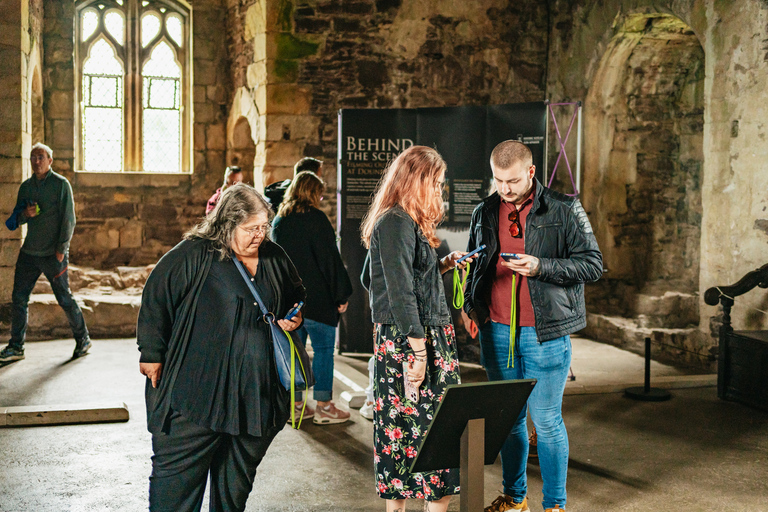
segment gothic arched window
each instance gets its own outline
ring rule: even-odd
[[[77,122],[77,164],[79,170],[107,172],[138,171],[161,173],[189,172],[190,167],[190,140],[191,104],[189,71],[191,67],[189,47],[191,10],[187,4],[170,0],[83,0],[77,4],[76,16]]]

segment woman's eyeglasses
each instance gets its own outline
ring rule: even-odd
[[[519,219],[519,213],[517,209],[512,204],[512,210],[508,215],[508,219],[511,223],[509,229],[510,236],[513,238],[522,238],[522,228]]]
[[[246,232],[251,236],[255,236],[257,234],[265,234],[271,227],[268,223],[263,225],[257,226],[253,228],[244,228],[240,226],[236,226]]]

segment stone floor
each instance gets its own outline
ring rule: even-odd
[[[670,388],[674,398],[664,403],[635,402],[622,396],[623,388],[642,383],[643,359],[633,354],[583,339],[574,339],[573,383],[569,381],[563,408],[570,439],[569,512],[706,510],[768,512],[768,414],[717,399],[713,377],[653,364],[654,386]],[[138,374],[135,339],[97,340],[89,356],[70,362],[74,341],[28,342],[25,360],[0,368],[0,406],[55,404],[127,404],[132,418],[126,423],[0,429],[0,512],[52,511],[145,511],[151,450],[143,406],[143,377]],[[298,432],[287,428],[279,434],[259,469],[246,511],[383,511],[385,506],[374,491],[371,450],[372,424],[354,412],[351,423],[321,427],[306,423]],[[336,369],[351,383],[366,386],[365,358],[337,356]],[[531,511],[541,511],[541,481],[537,465],[529,464]],[[486,467],[486,498],[489,503],[501,488],[500,462]],[[466,364],[462,372],[464,382],[484,380],[482,369]],[[336,393],[350,388],[337,379]],[[459,511],[459,499],[454,499],[449,510]],[[415,501],[407,509],[422,510]]]

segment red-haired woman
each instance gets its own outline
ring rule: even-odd
[[[433,417],[447,385],[459,383],[459,370],[454,332],[440,274],[456,267],[456,260],[466,253],[456,251],[439,260],[435,248],[441,244],[436,235],[436,227],[443,217],[442,194],[446,164],[436,150],[424,146],[414,146],[404,151],[389,165],[379,184],[369,211],[362,224],[362,239],[369,252],[362,278],[368,288],[375,333],[374,457],[378,495],[387,500],[387,511],[404,510],[406,498],[425,498],[430,512],[446,511],[451,495],[459,493],[459,474],[458,469],[409,474],[408,468],[417,454],[416,449]],[[405,392],[406,380],[419,391],[416,399],[409,398]]]

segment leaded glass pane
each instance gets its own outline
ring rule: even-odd
[[[173,173],[180,172],[180,110],[174,110],[144,109],[143,118],[143,167],[145,171],[154,172]]]
[[[89,56],[83,63],[83,73],[95,75],[118,75],[122,76],[123,70],[121,63],[115,56],[115,52],[111,45],[102,38],[91,45]]]
[[[181,78],[181,70],[175,58],[175,53],[171,47],[165,42],[160,42],[151,53],[151,57],[145,64],[142,71],[143,76],[149,76],[175,78]]]
[[[156,36],[160,32],[161,23],[159,17],[152,13],[142,16],[141,27],[141,31],[142,47],[146,47]]]
[[[114,37],[116,41],[122,45],[124,42],[124,19],[122,13],[112,10],[107,13],[105,17],[105,25],[110,34]]]
[[[86,98],[87,103],[93,106],[114,107],[118,107],[121,101],[118,96],[120,89],[117,82],[122,80],[122,77],[108,77],[90,76],[86,75],[86,82],[90,82],[90,98]]]
[[[123,161],[123,71],[121,63],[115,57],[114,49],[102,38],[91,45],[88,59],[84,62],[82,81],[82,120],[83,166],[85,170],[96,171],[122,171]]]
[[[161,109],[178,109],[180,101],[180,81],[175,79],[144,77],[144,99],[143,106],[146,108]]]
[[[98,15],[96,11],[90,9],[83,11],[82,16],[82,21],[81,25],[82,31],[82,41],[86,41],[94,32],[98,25]]]
[[[181,18],[177,15],[169,15],[166,20],[166,27],[169,34],[174,41],[181,47],[183,46],[183,37],[182,22]]]

